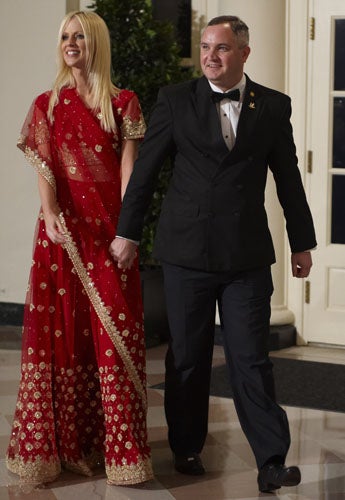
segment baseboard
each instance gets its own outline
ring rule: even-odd
[[[270,351],[278,350],[296,345],[297,333],[295,326],[290,324],[291,325],[270,325]]]
[[[23,321],[24,305],[19,303],[0,302],[0,325],[2,326],[6,325],[15,326],[21,326]]]

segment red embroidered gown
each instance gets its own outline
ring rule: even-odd
[[[120,165],[122,140],[143,138],[145,126],[137,97],[132,91],[122,90],[112,101],[118,133],[108,133],[101,129],[99,119],[84,104],[73,88],[65,88],[61,92],[52,124],[46,119],[50,92],[40,95],[34,102],[27,116],[18,145],[30,163],[54,187],[61,212],[60,219],[68,237],[64,246],[53,244],[46,235],[43,214],[39,214],[34,242],[33,257],[24,314],[21,379],[7,459],[8,469],[20,475],[22,482],[39,483],[55,480],[63,467],[88,475],[92,475],[92,469],[104,461],[108,482],[120,485],[138,483],[152,478],[150,451],[147,441],[146,416],[147,411],[143,319],[138,266],[126,271],[118,269],[107,250],[114,237],[121,203]]]

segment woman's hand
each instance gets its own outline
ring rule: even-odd
[[[39,174],[38,177],[38,184],[42,208],[47,236],[55,244],[64,244],[66,240],[63,227],[59,218],[61,211],[55,196],[55,192],[51,185],[47,181],[46,179]]]
[[[55,244],[65,244],[66,240],[61,222],[60,222],[58,213],[52,211],[50,212],[44,212],[44,218],[46,231],[47,235],[51,241]]]

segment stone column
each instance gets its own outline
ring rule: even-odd
[[[244,20],[249,27],[251,52],[245,67],[245,72],[255,81],[284,92],[286,87],[285,69],[286,65],[286,2],[273,0],[232,0],[230,8],[228,0],[218,0],[218,15],[235,14]],[[294,314],[287,307],[287,273],[290,273],[290,252],[287,244],[285,226],[285,222],[281,208],[277,198],[273,176],[269,174],[266,192],[266,208],[268,215],[270,228],[274,242],[277,262],[272,267],[274,290],[272,298],[272,307],[271,322],[272,326],[293,324],[295,319]],[[208,0],[212,4],[212,0]]]

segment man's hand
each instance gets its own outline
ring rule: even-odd
[[[309,251],[301,252],[292,253],[291,257],[292,273],[293,276],[299,278],[304,278],[308,276],[312,265],[312,259],[310,250]]]
[[[130,269],[137,254],[137,246],[134,242],[121,238],[115,237],[115,238],[110,245],[109,250],[114,260],[118,263],[118,267],[121,269]]]

